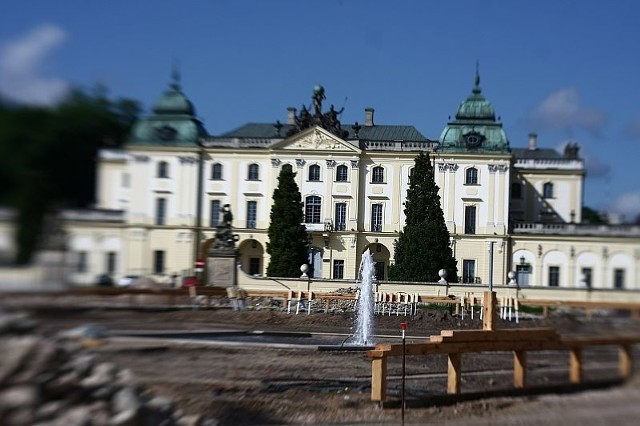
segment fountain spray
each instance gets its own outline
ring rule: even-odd
[[[375,264],[372,254],[368,248],[362,255],[359,272],[361,284],[360,293],[357,303],[356,328],[353,338],[353,344],[361,346],[369,346],[374,344],[373,332],[374,316],[374,307],[375,303],[374,299],[373,282],[375,275]]]

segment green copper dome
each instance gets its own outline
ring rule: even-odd
[[[460,104],[455,116],[455,120],[449,122],[443,131],[439,139],[439,152],[509,152],[509,142],[501,123],[496,120],[495,112],[490,102],[484,98],[479,86],[480,78],[476,70],[475,85],[471,94]]]
[[[482,95],[479,85],[480,80],[477,74],[474,88],[471,95],[459,105],[456,115],[456,120],[486,120],[495,121],[495,112],[490,102],[485,99]]]
[[[139,120],[133,125],[128,143],[136,145],[179,146],[197,146],[200,138],[208,136],[205,128],[195,115],[195,110],[190,100],[182,93],[178,81],[178,76],[174,72],[173,81],[168,88],[160,97],[153,107],[153,115]]]
[[[178,83],[174,81],[170,86],[170,88],[164,92],[154,105],[153,110],[154,114],[164,114],[179,115],[183,114],[188,115],[195,115],[195,110],[191,102],[182,92]]]

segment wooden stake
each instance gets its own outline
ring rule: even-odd
[[[496,310],[496,292],[484,292],[483,303],[483,330],[495,330]]]
[[[447,390],[449,394],[460,394],[461,363],[461,353],[448,353],[448,385]]]
[[[633,367],[631,347],[630,345],[622,345],[619,350],[619,371],[622,378],[627,379],[632,375],[633,371]]]
[[[527,380],[527,351],[514,351],[514,387],[520,389],[525,388]]]
[[[582,379],[582,353],[581,349],[577,348],[570,349],[570,365],[569,378],[571,383],[576,384],[581,383]]]

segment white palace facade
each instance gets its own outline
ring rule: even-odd
[[[313,108],[289,109],[282,123],[250,123],[218,136],[210,136],[196,117],[194,108],[175,80],[154,105],[153,113],[137,122],[124,149],[100,151],[98,163],[97,208],[87,211],[66,211],[63,215],[74,265],[69,281],[80,286],[95,283],[97,276],[106,272],[116,278],[126,275],[192,276],[194,260],[205,257],[226,203],[231,206],[241,269],[251,275],[264,275],[269,261],[266,246],[273,192],[282,166],[292,165],[304,205],[313,277],[336,279],[356,279],[361,255],[368,248],[374,255],[378,280],[386,279],[389,264],[394,260],[394,245],[404,224],[403,206],[415,157],[422,150],[430,154],[460,282],[507,284],[509,271],[514,271],[520,286],[578,287],[640,289],[640,228],[632,225],[608,226],[582,224],[582,215],[585,169],[576,144],[569,144],[562,153],[538,146],[535,133],[520,148],[512,147],[491,105],[482,94],[477,75],[471,94],[463,100],[437,140],[428,139],[412,126],[377,124],[371,107],[364,110],[363,123],[343,124],[333,106],[323,111],[324,88],[315,87]]]

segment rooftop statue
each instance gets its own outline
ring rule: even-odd
[[[324,88],[320,85],[315,85],[312,98],[314,111],[313,116],[305,105],[301,107],[299,115],[295,117],[295,127],[290,128],[287,133],[287,137],[314,126],[319,126],[342,138],[347,138],[350,133],[346,130],[342,130],[339,115],[343,112],[344,107],[337,112],[332,104],[328,112],[322,113],[322,101],[326,99]]]

